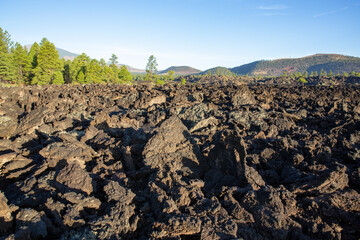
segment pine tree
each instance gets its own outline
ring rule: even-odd
[[[70,66],[69,73],[70,71],[70,81],[72,82],[85,83],[84,80],[87,68],[91,61],[89,56],[88,56],[84,53],[82,53],[82,54],[76,57],[72,62]],[[82,75],[79,81],[79,75],[81,71],[82,73]]]
[[[29,53],[28,51],[28,56],[31,66],[31,71],[29,73],[28,79],[27,83],[29,84],[31,83],[34,76],[34,72],[33,71],[37,66],[37,60],[38,54],[40,50],[40,48],[39,44],[35,42],[31,47]]]
[[[64,84],[64,80],[63,75],[60,71],[58,71],[54,73],[51,84]]]
[[[70,60],[66,60],[62,59],[64,68],[63,73],[62,71],[63,75],[64,83],[71,83],[70,70],[71,62]]]
[[[10,37],[10,35],[7,31],[3,31],[1,27],[0,30],[0,81],[13,81],[15,76],[14,75],[14,67],[13,69],[10,53],[10,51],[12,44]]]
[[[19,84],[23,84],[26,83],[31,67],[30,66],[30,60],[26,52],[26,49],[22,47],[19,43],[16,43],[14,48],[12,50],[12,55],[11,53],[12,58],[12,62],[15,72],[15,83]]]
[[[29,52],[28,55],[31,62],[31,63],[33,69],[36,68],[37,64],[37,57],[40,50],[40,48],[39,44],[35,42],[31,47]]]
[[[108,83],[112,81],[114,74],[114,73],[111,67],[110,67],[106,65],[106,66],[103,67],[102,72],[102,78],[104,82]]]
[[[152,54],[149,58],[146,68],[146,73],[145,80],[150,81],[154,81],[155,83],[157,67],[158,65],[156,59]]]
[[[111,65],[116,65],[118,63],[117,59],[119,58],[114,54],[113,53],[110,59],[109,59],[111,63]]]
[[[32,84],[43,85],[50,84],[61,75],[57,74],[63,70],[63,66],[61,61],[59,58],[59,54],[56,49],[54,44],[49,42],[45,37],[40,44],[40,50],[37,59],[38,64],[34,70],[33,69],[34,77],[32,80]]]
[[[92,59],[87,69],[86,75],[85,78],[85,82],[88,83],[100,83],[102,82],[102,78],[101,71],[102,69],[98,61],[94,59]]]
[[[80,71],[77,77],[77,81],[75,81],[81,84],[85,84],[86,83],[85,80],[85,76],[83,72],[81,71]]]
[[[120,68],[118,75],[119,83],[125,84],[128,83],[126,84],[132,83],[133,78],[131,74],[128,70],[126,66],[124,65],[123,64]]]

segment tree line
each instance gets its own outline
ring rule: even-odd
[[[18,43],[12,43],[9,32],[3,31],[0,27],[0,81],[3,82],[26,85],[34,84],[38,85],[71,83],[75,84],[98,83],[133,83],[133,77],[125,66],[118,67],[117,62],[117,58],[114,53],[110,59],[110,64],[107,64],[104,59],[99,60],[92,59],[84,53],[71,60],[60,59],[59,54],[55,47],[56,46],[44,37],[39,44],[35,42],[29,50]]]

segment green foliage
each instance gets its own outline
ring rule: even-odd
[[[305,79],[306,78],[300,77],[297,81],[300,83],[301,83],[305,84],[309,82]]]
[[[62,72],[63,74],[64,83],[71,83],[70,70],[71,62],[70,60],[66,60],[62,59],[64,68]]]
[[[87,67],[90,63],[90,57],[88,56],[84,53],[81,54],[74,59],[70,65],[69,69],[70,77],[70,82],[77,82],[82,84],[85,83],[85,76],[87,68]],[[81,72],[82,74],[82,76],[78,76],[80,75]]]
[[[208,76],[214,75],[212,76],[233,76],[233,72],[231,72],[228,68],[222,67],[214,67],[216,68],[212,68],[204,72],[201,73]]]
[[[120,68],[118,75],[118,79],[119,79],[118,83],[127,84],[131,84],[133,80],[133,78],[131,74],[128,70],[126,66],[124,65],[123,64]]]
[[[118,63],[117,59],[119,58],[114,54],[113,53],[110,59],[109,59],[111,63],[111,65],[116,65]]]
[[[156,58],[152,55],[151,55],[148,60],[148,62],[146,68],[146,73],[145,80],[147,81],[151,81],[156,82],[156,73],[158,64],[157,63]]]
[[[81,71],[80,71],[77,77],[77,81],[76,82],[81,84],[85,84],[86,83],[85,80],[85,76],[83,72]]]
[[[12,43],[10,37],[10,35],[7,31],[3,31],[0,27],[0,81],[14,81],[15,77],[14,70],[11,59],[10,50],[12,46]]]
[[[86,83],[96,83],[94,84],[101,83],[102,81],[102,76],[101,71],[102,69],[99,63],[96,59],[93,59],[87,67],[86,69],[85,82]]]
[[[174,76],[175,72],[173,70],[169,70],[171,71],[168,71],[168,77],[167,75],[168,80],[172,81],[173,79],[174,81]]]
[[[333,77],[334,75],[331,69],[330,72],[326,75],[329,77]]]
[[[29,52],[28,55],[31,62],[31,63],[33,69],[36,68],[37,64],[37,57],[40,50],[40,48],[39,44],[35,42],[31,47]]]
[[[186,79],[185,78],[181,78],[181,85],[185,85],[186,83]]]
[[[106,65],[103,68],[102,72],[102,76],[103,82],[110,83],[112,81],[114,74],[114,73],[111,67],[110,67]],[[101,60],[100,63],[101,65]]]
[[[34,76],[31,83],[34,84],[41,85],[50,84],[54,81],[56,77],[61,76],[57,73],[62,71],[63,67],[62,63],[59,58],[59,55],[53,43],[50,43],[45,37],[41,43],[40,50],[37,59],[38,64],[34,70],[33,69]]]
[[[14,68],[15,72],[15,83],[20,84],[24,84],[26,81],[31,69],[30,60],[27,54],[26,49],[22,47],[19,43],[16,43],[14,48],[12,50],[12,64]]]
[[[64,80],[62,73],[59,71],[58,71],[54,73],[53,76],[51,84],[63,84],[65,83]]]
[[[300,58],[289,59],[267,60],[258,61],[247,64],[230,69],[232,71],[239,75],[243,75],[247,74],[252,75],[258,75],[266,73],[266,75],[281,76],[284,69],[293,69],[298,72],[320,72],[321,69],[324,69],[324,71],[328,71],[332,70],[334,74],[352,70],[360,72],[360,58],[340,55],[330,54],[318,54],[316,55]]]
[[[162,79],[158,78],[156,81],[156,85],[164,85],[165,83],[166,82]]]

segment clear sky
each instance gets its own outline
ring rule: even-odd
[[[13,41],[18,42],[24,45],[39,42],[44,36],[58,47],[79,54],[84,52],[92,58],[108,60],[112,53],[117,54],[119,62],[138,68],[144,68],[151,53],[156,57],[160,70],[172,66],[188,65],[203,70],[217,66],[234,67],[257,60],[307,56],[316,53],[336,53],[360,57],[360,0],[213,0],[46,0],[0,0],[0,27],[10,33]]]

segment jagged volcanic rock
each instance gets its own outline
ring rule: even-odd
[[[0,88],[0,239],[227,239],[359,239],[360,233],[360,88],[354,85],[331,87],[318,86],[226,85],[172,85],[156,86],[139,84],[131,86],[113,85],[73,85]]]

